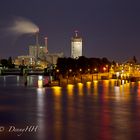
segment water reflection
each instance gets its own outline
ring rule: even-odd
[[[138,86],[137,90],[138,96],[138,100],[140,100],[140,82],[138,82]]]
[[[86,82],[87,92],[86,90],[87,94],[91,94],[91,82]]]
[[[96,97],[98,94],[98,81],[93,81],[93,87],[94,91],[93,92]]]
[[[112,79],[110,81],[110,85],[111,89],[114,88],[116,80]]]
[[[62,88],[58,86],[54,86],[53,88],[52,86],[53,92],[53,94],[56,96],[61,96],[62,94]]]
[[[46,130],[45,125],[45,117],[44,119],[45,113],[45,97],[44,99],[45,95],[45,88],[37,88],[37,122],[39,129],[38,133],[38,137],[39,139],[43,139],[44,140],[45,138],[45,128]]]
[[[74,85],[70,84],[68,84],[67,87],[67,91],[68,95],[73,95],[74,89]]]
[[[25,87],[20,85],[22,84],[17,85],[17,82],[22,82],[22,77],[6,77],[5,81],[7,89],[4,86],[4,78],[0,76],[0,82],[2,83],[0,86],[1,91],[0,98],[1,100],[0,105],[2,106],[0,118],[2,120],[4,120],[4,114],[11,114],[12,118],[6,116],[7,121],[18,120],[17,124],[21,123],[26,117],[26,121],[35,124],[39,125],[39,130],[37,133],[37,139],[46,140],[46,139],[51,140],[74,140],[78,139],[83,140],[127,140],[140,139],[140,119],[140,82],[136,83],[125,83],[116,87],[115,80],[96,81],[84,83],[80,83],[73,85],[68,83],[67,87],[60,87],[56,86],[52,87],[38,88],[35,85]],[[15,107],[20,105],[22,107],[27,107],[22,109],[22,111],[18,111]],[[33,83],[37,83],[38,77],[32,76]],[[12,106],[10,109],[6,109],[7,105]],[[25,139],[28,139],[27,135],[25,135]],[[26,98],[26,102],[22,100]],[[15,92],[10,92],[13,90]]]
[[[6,85],[6,76],[3,76],[3,82],[5,88]]]
[[[77,84],[78,88],[78,94],[82,96],[84,92],[83,91],[83,83],[79,83]]]
[[[17,79],[16,78],[17,82],[17,86],[19,86],[20,81],[20,77],[19,76],[16,77]]]
[[[115,94],[116,100],[120,100],[121,97],[120,88],[119,86],[115,86],[114,88],[114,92]]]
[[[66,101],[62,101],[62,99],[64,95],[64,92],[62,95],[62,88],[57,86],[56,86],[51,89],[53,89],[53,93],[54,97],[53,95],[54,101],[54,119],[53,132],[54,136],[53,134],[54,139],[58,139],[58,140],[60,139],[61,140],[62,134],[62,128],[63,124],[61,123],[63,123],[62,118],[63,120],[62,116],[64,112],[62,112],[67,110],[63,110],[63,107],[66,107]]]
[[[103,84],[102,82],[103,86],[103,92],[104,96],[109,97],[107,96],[109,93],[109,80],[103,80]]]

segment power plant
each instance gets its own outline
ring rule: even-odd
[[[31,56],[35,58],[36,62],[40,60],[44,60],[42,61],[46,60],[46,56],[48,52],[48,50],[47,37],[43,38],[45,39],[44,44],[45,45],[40,45],[39,42],[39,31],[38,31],[35,33],[36,41],[35,45],[30,45],[29,48],[29,56]]]
[[[47,65],[55,64],[53,65],[57,64],[57,59],[60,58],[64,57],[64,53],[62,52],[58,53],[54,52],[55,53],[50,53],[48,49],[48,38],[46,37],[44,37],[44,44],[42,45],[40,45],[39,40],[39,28],[35,33],[35,44],[33,45],[29,45],[29,54],[24,56],[18,56],[16,60],[15,59],[16,64],[19,64],[31,66],[42,66],[43,68],[49,66]],[[71,58],[76,59],[78,59],[83,54],[82,49],[82,36],[81,38],[78,34],[78,31],[75,31],[75,33],[73,37],[71,39],[71,50],[70,54]]]

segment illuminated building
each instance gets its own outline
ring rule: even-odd
[[[41,59],[42,60],[46,60],[46,56],[48,52],[48,47],[47,42],[48,38],[46,37],[44,38],[45,42],[45,45],[43,46],[39,45],[38,40],[38,34],[36,34],[36,45],[30,45],[29,48],[29,56],[35,57],[37,59],[35,60]]]
[[[75,30],[75,35],[76,36],[72,37],[71,42],[71,57],[74,58],[74,59],[79,57],[82,56],[82,38],[78,36],[78,32],[76,31]]]
[[[46,57],[47,62],[50,64],[57,64],[58,57],[59,58],[65,57],[64,56],[63,52],[59,53],[48,53]]]
[[[35,59],[37,55],[39,59],[44,60],[46,59],[47,50],[46,46],[37,46],[39,47],[32,45],[30,46],[29,47],[29,56],[35,57]],[[38,51],[37,49],[38,47]],[[37,54],[38,52],[38,56]]]
[[[35,64],[35,57],[31,56],[27,56],[29,55],[25,56],[18,56],[15,60],[14,64],[17,65],[21,65],[30,66],[34,66]]]
[[[62,53],[49,53],[48,48],[47,41],[48,43],[48,39],[47,37],[43,38],[45,39],[45,45],[43,46],[37,45],[39,46],[35,45],[30,45],[29,48],[29,56],[33,56],[32,57],[36,58],[36,64],[39,65],[42,63],[40,62],[44,62],[46,65],[46,63],[49,64],[55,64],[57,63],[57,59],[60,57],[62,57],[65,55]],[[36,44],[38,44],[37,42]]]

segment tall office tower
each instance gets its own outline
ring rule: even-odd
[[[71,57],[75,59],[81,56],[82,56],[82,38],[78,36],[78,31],[75,31],[75,36],[71,38]]]

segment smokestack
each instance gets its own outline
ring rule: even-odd
[[[39,56],[39,29],[38,29],[35,34],[36,38],[36,60]]]
[[[48,53],[48,38],[46,36],[44,39],[45,41],[46,53]]]

